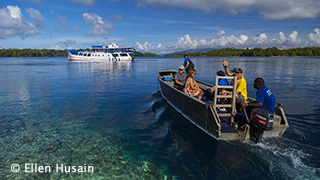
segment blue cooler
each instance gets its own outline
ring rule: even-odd
[[[163,76],[163,80],[166,81],[172,81],[172,76]]]

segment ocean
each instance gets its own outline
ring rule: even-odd
[[[183,57],[136,57],[135,62],[68,62],[66,57],[48,58],[44,57],[34,58],[2,58],[0,64],[0,179],[147,179],[209,180],[222,179],[302,179],[320,179],[320,99],[320,58],[316,57],[227,57],[230,68],[239,67],[243,69],[248,86],[248,96],[255,97],[253,82],[256,77],[263,77],[267,86],[273,93],[284,109],[289,122],[289,127],[282,137],[266,139],[257,144],[249,142],[226,142],[213,139],[191,124],[161,97],[157,75],[159,70],[176,69],[183,63]],[[196,79],[214,84],[216,72],[222,68],[221,61],[224,57],[191,57],[197,71]]]

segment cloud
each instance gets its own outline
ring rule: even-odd
[[[95,4],[95,0],[71,0],[72,2],[79,3],[86,6],[93,6]]]
[[[43,23],[44,21],[44,19],[40,12],[38,10],[31,8],[30,8],[26,10],[30,17],[31,17],[32,21],[33,24],[37,27],[41,28],[46,29],[46,28]]]
[[[32,9],[28,9],[28,12],[34,24],[25,20],[21,12],[21,9],[17,6],[7,6],[1,9],[0,10],[0,38],[3,39],[14,36],[19,36],[23,38],[23,39],[32,36],[39,34],[40,32],[36,25],[42,25],[43,19],[41,15],[38,10]]]
[[[310,33],[308,36],[309,39],[312,45],[320,45],[320,30],[319,28],[315,28],[314,31],[316,33]]]
[[[268,38],[266,34],[264,33],[260,34],[259,36],[253,37],[253,39],[256,43],[257,44],[265,44],[267,42]]]
[[[59,50],[63,49],[61,47],[56,45],[52,45],[49,49]]]
[[[124,20],[124,17],[120,15],[111,15],[110,18],[114,20],[119,21]]]
[[[191,0],[136,0],[138,6],[142,6],[151,5],[161,7],[176,7],[181,8],[198,10],[202,10],[210,12],[214,12],[218,14],[225,13],[235,14],[249,12],[259,12],[262,18],[275,20],[294,19],[314,18],[319,17],[320,13],[320,4],[318,0],[282,0],[281,3],[277,0],[238,0],[197,0],[199,1]]]
[[[64,41],[59,42],[65,45],[69,45],[74,44],[77,42],[74,40],[67,40],[65,41]]]
[[[146,42],[143,44],[142,44],[138,42],[136,43],[136,47],[142,51],[152,51],[154,48],[152,45],[147,42]]]
[[[79,32],[80,30],[79,26],[78,28],[70,28],[68,23],[67,18],[66,16],[59,16],[61,15],[58,16],[54,19],[55,25],[56,30],[59,31],[74,32]]]
[[[224,36],[223,30],[217,33],[218,34],[217,38],[214,38],[210,40],[202,39],[192,39],[190,35],[187,34],[179,38],[176,43],[165,45],[159,43],[156,47],[147,42],[143,43],[137,42],[136,44],[136,48],[141,51],[145,52],[166,53],[174,52],[178,52],[186,50],[199,49],[206,49],[210,48],[214,49],[227,48],[246,48],[248,47],[253,48],[257,47],[266,48],[275,46],[283,49],[300,47],[315,46],[320,46],[320,28],[314,29],[314,33],[310,33],[306,38],[300,38],[297,31],[293,31],[289,34],[285,34],[281,30],[278,37],[271,38],[270,39],[266,33],[262,33],[256,36],[250,38],[246,35],[243,34],[237,37],[233,35],[228,36]]]
[[[25,1],[35,3],[40,3],[45,0],[22,0]]]
[[[222,30],[217,33],[218,36],[223,36],[221,35],[225,34],[225,31]]]
[[[105,21],[104,21],[102,17],[94,13],[83,13],[83,16],[82,16],[84,20],[89,26],[93,28],[93,30],[88,32],[87,33],[88,36],[98,36],[109,35],[109,30],[113,30],[114,28],[114,26],[112,24]]]

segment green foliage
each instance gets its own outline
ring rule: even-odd
[[[134,54],[134,56],[144,56],[144,54],[140,52],[135,51]]]
[[[147,53],[145,53],[137,52],[138,51],[134,52],[134,55],[137,56],[160,56],[154,53],[145,52]]]
[[[256,48],[250,49],[249,48],[245,49],[236,49],[228,48],[216,50],[212,50],[207,52],[188,52],[189,56],[196,56],[200,57],[211,56],[251,56],[258,57],[283,56],[320,56],[320,47],[307,47],[303,48],[283,49],[279,49],[276,47],[272,47],[264,49],[260,48]],[[183,53],[172,53],[171,54],[167,54],[164,56],[183,56]]]
[[[154,53],[147,53],[149,52],[145,53],[142,55],[147,56],[160,56]]]
[[[67,56],[67,52],[64,50],[43,49],[40,50],[36,49],[35,49],[0,49],[0,57],[56,57]]]
[[[246,49],[232,49],[234,48],[217,49],[206,52],[189,52],[189,56],[197,56],[201,57],[210,56],[257,56],[263,57],[276,56],[320,56],[320,47],[307,47],[303,48],[283,49],[279,49],[276,47],[272,47],[264,49],[260,48]],[[42,49],[41,50],[37,49],[0,49],[0,57],[63,57],[67,56],[67,52],[64,50]],[[159,56],[153,53],[148,53],[134,52],[134,56]],[[164,56],[183,56],[183,53],[173,53],[171,54],[167,54]]]

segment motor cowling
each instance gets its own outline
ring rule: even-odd
[[[251,113],[250,117],[251,121],[250,134],[252,140],[257,143],[258,142],[260,142],[263,136],[263,132],[266,130],[271,130],[273,126],[273,120],[274,116],[273,113],[268,110],[261,108],[254,108]]]
[[[272,112],[268,110],[261,108],[254,108],[251,113],[250,118],[252,123],[265,130],[271,130],[273,126],[273,122],[274,116]]]

